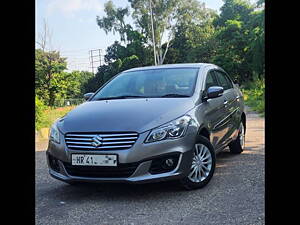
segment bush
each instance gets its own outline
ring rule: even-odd
[[[264,115],[265,107],[265,83],[264,79],[257,79],[256,81],[250,82],[247,83],[242,90],[244,97],[245,103],[255,111],[256,111],[261,114]]]
[[[44,110],[47,108],[42,101],[43,100],[40,100],[36,95],[35,100],[35,124],[36,130],[39,130],[41,128],[42,124],[42,122],[45,116],[44,114]]]

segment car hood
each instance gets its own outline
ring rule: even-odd
[[[194,105],[191,98],[149,98],[147,99],[127,99],[113,100],[91,101],[81,104],[71,111],[57,124],[60,131],[64,133],[71,132],[102,132],[125,131],[131,131],[141,133],[150,129],[154,128],[172,120],[184,114],[191,109]]]

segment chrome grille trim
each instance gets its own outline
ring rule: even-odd
[[[114,149],[118,150],[127,149],[132,147],[138,138],[138,133],[130,132],[131,133],[127,133],[123,132],[125,133],[88,133],[90,134],[84,133],[83,134],[77,133],[67,133],[65,136],[65,140],[66,144],[69,149],[78,150],[114,150]],[[101,145],[96,147],[92,145],[93,141],[93,138],[97,136],[100,136],[102,144]]]
[[[128,141],[112,142],[107,142],[103,141],[103,144],[107,145],[126,144],[132,144],[136,142],[134,141]],[[89,142],[80,142],[68,141],[68,144],[78,144],[87,145],[91,145],[91,143]]]
[[[125,148],[129,148],[133,145],[127,145],[113,146],[97,147],[89,146],[73,145],[69,145],[69,148],[79,148],[93,150],[108,149],[116,149]]]
[[[121,137],[117,139],[120,140],[135,140],[139,137],[127,137],[123,138],[125,137]],[[105,141],[113,141],[116,139],[114,138],[105,138]]]
[[[77,137],[94,137],[96,135],[101,135],[101,137],[111,137],[126,136],[137,136],[137,133],[126,133],[110,134],[99,134],[101,133],[97,134],[98,133],[92,134],[74,134],[71,133],[67,134],[68,136]]]
[[[92,138],[65,138],[66,140],[77,141],[92,141]]]

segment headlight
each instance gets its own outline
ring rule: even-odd
[[[167,124],[157,128],[151,131],[151,132],[148,136],[145,141],[145,143],[147,143],[164,140],[167,139],[172,139],[179,138],[184,136],[191,120],[191,117],[187,115],[185,115]]]
[[[60,142],[60,135],[58,129],[56,125],[56,121],[52,126],[50,132],[50,140],[55,142],[59,144]]]

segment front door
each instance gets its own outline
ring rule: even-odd
[[[223,95],[219,97],[206,100],[208,101],[203,102],[203,107],[199,107],[205,112],[202,112],[203,116],[203,120],[206,126],[210,131],[210,141],[216,150],[221,146],[221,142],[226,132],[226,127],[224,123],[222,121],[224,120],[225,114],[225,110],[224,103],[225,99]],[[211,69],[207,74],[205,82],[205,88],[204,92],[207,92],[208,88],[214,86],[220,86],[214,73]]]
[[[220,86],[224,88],[224,94],[223,92],[224,100],[224,106],[225,116],[222,122],[224,127],[224,135],[222,139],[223,140],[220,140],[221,144],[224,145],[228,144],[229,141],[230,143],[230,138],[233,133],[236,129],[234,122],[233,124],[233,119],[236,113],[237,113],[236,100],[236,94],[234,90],[233,85],[231,81],[224,72],[219,70],[215,70],[214,72],[218,81],[219,85]]]

